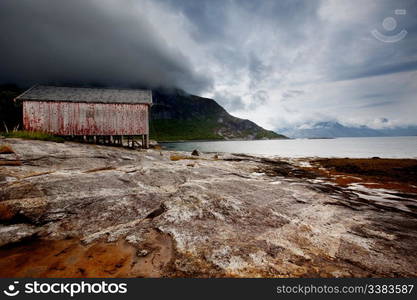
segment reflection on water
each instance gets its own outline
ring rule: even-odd
[[[162,143],[165,148],[170,150],[189,151],[196,149],[206,152],[217,152],[240,153],[270,155],[285,157],[367,157],[402,158],[417,158],[417,137],[412,136],[410,137],[372,137],[350,138],[324,139],[305,139],[283,140],[234,141],[185,142],[177,143]]]

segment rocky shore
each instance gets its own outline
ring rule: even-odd
[[[361,174],[345,175],[353,170],[340,169],[309,159],[296,160],[225,154],[202,154],[196,157],[186,153],[155,150],[134,150],[66,142],[60,143],[14,139],[2,139],[3,151],[0,155],[0,277],[371,277],[417,276],[417,198],[414,182],[402,183],[407,189],[393,189],[396,185],[381,186],[381,182],[376,186],[356,180],[341,183],[340,178],[353,177],[360,178]]]

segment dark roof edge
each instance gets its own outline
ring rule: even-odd
[[[146,104],[152,106],[153,102],[153,93],[152,89],[137,89],[119,88],[115,88],[107,87],[103,88],[89,87],[75,87],[65,86],[45,85],[36,84],[31,87],[19,95],[14,98],[13,101],[27,101],[50,102],[59,102],[82,103],[96,103],[119,104]],[[25,95],[38,86],[60,87],[64,87],[82,89],[104,89],[111,90],[140,91],[148,91],[150,94],[150,103],[149,101],[143,102],[135,102],[137,103],[118,101],[119,102],[97,101],[92,102],[90,101],[74,101],[54,100],[36,99],[32,99],[24,98]]]
[[[135,105],[140,104],[153,105],[153,103],[151,102],[133,102],[135,103],[129,102],[122,102],[124,101],[115,102],[95,101],[81,101],[83,100],[78,101],[74,101],[56,100],[34,99],[30,99],[20,98],[16,97],[15,99],[14,97],[14,101],[23,101],[46,102],[57,102],[76,103],[89,103],[96,104],[94,103],[111,104],[128,104]]]
[[[33,89],[39,85],[37,84],[34,85],[19,95],[14,98],[13,100],[16,101],[16,100],[20,100],[22,96],[23,96],[27,93],[31,91]]]
[[[65,88],[84,89],[88,89],[107,90],[113,90],[132,91],[150,91],[152,94],[152,89],[146,88],[141,89],[137,88],[122,88],[112,87],[108,87],[80,86],[69,86],[61,85],[63,86],[57,85],[39,84],[35,84],[28,89],[19,96],[23,95],[31,90],[36,87],[46,87]]]

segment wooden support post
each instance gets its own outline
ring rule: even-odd
[[[145,149],[149,149],[149,135],[147,134],[143,136],[145,136],[145,142],[144,147]]]

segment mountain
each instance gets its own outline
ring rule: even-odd
[[[379,130],[382,133],[386,136],[417,136],[417,126],[409,126],[405,127],[400,127],[383,129]]]
[[[267,130],[259,126],[252,121],[240,119],[232,116],[214,100],[193,95],[177,89],[171,90],[157,90],[153,91],[153,105],[151,109],[150,132],[151,138],[160,141],[195,140],[203,140],[210,139],[217,140],[240,139],[252,140],[255,139],[268,139],[287,138],[284,136]],[[13,85],[0,85],[0,132],[4,130],[5,124],[9,130],[16,127],[22,128],[22,112],[20,104],[11,101],[25,90]]]
[[[13,101],[14,98],[21,94],[24,90],[16,86],[17,85],[8,84],[6,85],[0,85],[0,132],[5,131],[5,127],[10,130],[17,127],[17,126],[21,126],[22,122],[22,116],[23,112],[20,104]]]
[[[193,140],[205,140],[209,139],[218,140],[242,139],[246,140],[287,138],[284,136],[267,130],[248,120],[237,118],[229,114],[225,109],[212,99],[191,95],[179,90],[163,91],[159,90],[153,92],[153,104],[151,113],[150,132],[151,138],[160,141]]]
[[[366,126],[352,127],[345,126],[337,122],[319,122],[312,125],[307,125],[291,128],[284,128],[280,129],[280,132],[285,135],[292,138],[323,138],[346,137],[368,137],[391,136],[412,136],[417,135],[417,126],[400,127],[380,129],[373,129]]]

